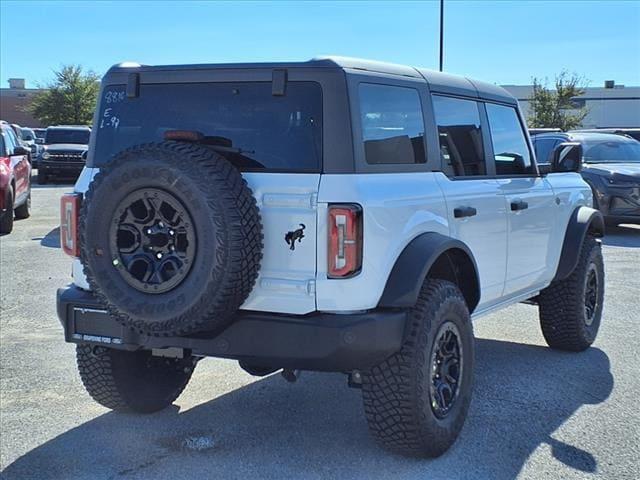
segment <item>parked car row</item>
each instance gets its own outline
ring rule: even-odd
[[[33,168],[37,168],[37,180],[39,184],[45,184],[56,177],[77,177],[84,167],[91,129],[87,126],[55,126],[33,129],[0,121],[0,235],[12,232],[14,219],[23,219],[30,216],[31,200],[31,177]]]

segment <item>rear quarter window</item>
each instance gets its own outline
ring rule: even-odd
[[[418,91],[412,88],[368,83],[363,83],[359,85],[360,117],[365,155],[368,164],[408,164],[425,163],[424,123],[421,103]]]
[[[322,89],[316,82],[287,82],[285,95],[273,96],[271,82],[225,82],[221,83],[141,84],[138,98],[127,98],[125,85],[109,86],[102,93],[99,115],[96,127],[96,143],[93,164],[98,167],[107,163],[119,152],[137,144],[164,141],[166,131],[175,130],[197,131],[206,137],[206,143],[227,149],[223,154],[242,171],[319,172],[321,168],[322,148]]]

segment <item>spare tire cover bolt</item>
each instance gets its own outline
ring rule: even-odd
[[[169,230],[169,235],[173,236],[175,232],[173,231],[175,230]]]
[[[156,256],[159,260],[160,259],[162,258],[162,253],[158,252]]]
[[[152,232],[152,231],[149,227],[146,232],[147,234],[151,234]]]
[[[118,259],[114,259],[112,263],[113,263],[114,266],[118,266],[119,262],[119,260]]]

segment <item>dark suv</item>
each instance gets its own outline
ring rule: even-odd
[[[40,158],[38,165],[38,184],[46,184],[50,178],[56,176],[77,177],[83,169],[91,131],[90,127],[84,126],[55,126],[47,128],[45,139],[45,146]]]
[[[540,134],[531,137],[539,164],[550,163],[555,147],[564,142],[576,142],[582,146],[583,153],[581,174],[592,190],[594,206],[602,212],[608,224],[615,225],[623,223],[633,223],[640,224],[640,142],[629,137],[616,134],[576,131]]]

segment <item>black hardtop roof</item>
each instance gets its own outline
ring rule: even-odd
[[[352,70],[366,71],[394,76],[424,79],[432,92],[492,100],[512,104],[517,104],[517,100],[511,94],[501,87],[488,83],[471,79],[461,76],[403,65],[363,59],[337,56],[315,57],[309,61],[299,62],[239,63],[201,64],[171,65],[151,66],[128,62],[115,65],[106,73],[126,73],[152,71],[181,71],[224,69],[273,69],[310,68]]]

